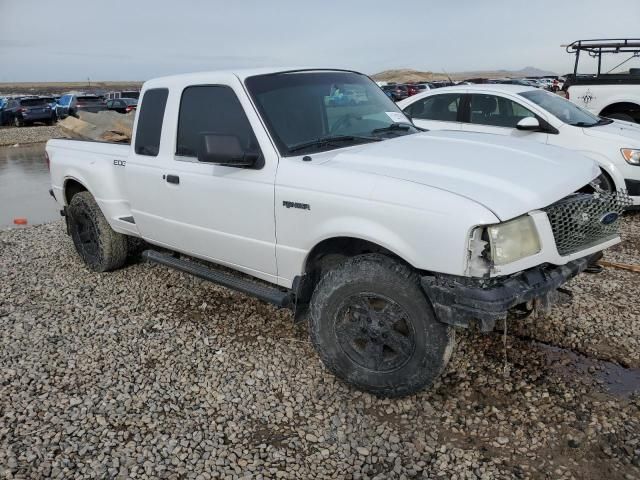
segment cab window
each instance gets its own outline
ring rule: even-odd
[[[176,151],[176,155],[186,157],[197,157],[201,142],[203,133],[216,133],[236,136],[246,151],[258,151],[259,149],[257,141],[243,108],[233,90],[227,86],[192,86],[186,88],[183,92],[180,104]]]
[[[135,143],[135,153],[139,155],[152,156],[157,156],[159,152],[161,134],[166,103],[168,95],[168,90],[163,88],[157,89],[149,89],[144,93],[140,110],[136,132]]]

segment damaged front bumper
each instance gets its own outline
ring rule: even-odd
[[[510,276],[484,279],[439,274],[421,277],[422,287],[433,304],[437,317],[442,322],[456,326],[467,327],[473,322],[478,322],[482,332],[488,332],[494,329],[496,321],[507,318],[510,309],[536,299],[541,300],[543,304],[548,304],[558,288],[601,258],[602,254],[600,252],[574,260],[562,266],[548,265],[535,267]]]

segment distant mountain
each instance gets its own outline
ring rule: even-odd
[[[512,77],[516,78],[525,77],[531,77],[553,75],[558,75],[554,72],[548,71],[530,66],[528,66],[520,70],[515,71],[509,70],[496,70],[478,71],[454,72],[448,74],[454,80],[462,80],[470,78],[495,78]],[[378,81],[410,82],[445,80],[449,77],[444,73],[436,73],[428,71],[420,71],[412,69],[393,69],[377,73],[371,77]]]

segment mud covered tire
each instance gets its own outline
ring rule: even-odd
[[[452,328],[438,321],[429,302],[421,289],[418,276],[408,267],[386,256],[378,254],[367,254],[351,258],[325,274],[316,287],[310,304],[310,338],[325,366],[340,379],[357,388],[383,397],[397,397],[415,393],[433,383],[447,365],[454,346],[454,333]]]
[[[119,268],[125,263],[128,253],[128,247],[127,236],[116,232],[111,228],[92,195],[85,191],[74,195],[67,210],[70,233],[77,252],[88,267],[94,272],[108,272]]]

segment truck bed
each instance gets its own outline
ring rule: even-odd
[[[52,189],[57,201],[62,208],[68,205],[64,194],[66,185],[70,182],[76,182],[89,191],[94,196],[105,216],[114,230],[131,235],[139,235],[136,225],[121,219],[131,217],[130,205],[125,192],[125,165],[131,146],[127,144],[121,144],[106,142],[59,139],[47,141],[46,151],[49,157]]]

